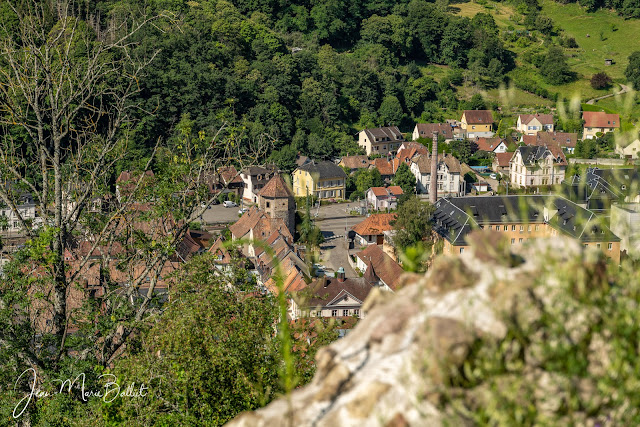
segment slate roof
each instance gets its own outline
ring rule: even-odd
[[[419,136],[425,138],[432,138],[433,132],[436,131],[440,135],[444,136],[445,139],[453,139],[453,134],[452,125],[445,123],[427,123],[429,124],[417,123],[416,126]]]
[[[490,138],[480,137],[476,138],[475,142],[478,146],[478,150],[489,152],[492,152],[504,141],[500,138]]]
[[[465,116],[467,124],[492,124],[493,122],[492,112],[489,110],[464,110],[463,115]]]
[[[292,198],[294,197],[293,193],[284,179],[280,174],[275,174],[269,181],[259,192],[260,197],[273,198]]]
[[[618,114],[609,114],[602,112],[598,112],[584,111],[583,113],[584,127],[601,128],[620,128],[620,119]]]
[[[371,163],[366,155],[355,155],[353,156],[344,156],[341,160],[342,166],[346,167],[350,169],[367,168]]]
[[[508,167],[512,158],[514,154],[513,152],[507,152],[503,153],[496,153],[495,156],[495,160],[497,163],[499,167]]]
[[[395,220],[397,216],[395,213],[384,213],[382,214],[373,214],[364,220],[352,227],[352,229],[358,234],[362,236],[369,235],[381,235],[385,231],[393,229],[391,222]]]
[[[620,240],[606,226],[602,225],[598,217],[591,211],[583,208],[571,201],[563,197],[554,195],[541,195],[521,196],[512,196],[486,197],[471,197],[440,199],[436,204],[436,210],[432,219],[437,232],[455,245],[466,245],[465,237],[470,231],[486,224],[514,223],[531,224],[547,222],[553,228],[567,235],[585,242],[594,241],[616,241]],[[545,208],[547,208],[549,218],[545,221]]]
[[[401,266],[388,255],[377,245],[370,245],[362,251],[357,253],[356,256],[366,263],[370,262],[373,268],[373,273],[383,281],[388,286],[393,290],[396,290],[397,284],[404,271]]]
[[[538,162],[546,158],[550,155],[554,157],[556,163],[562,164],[566,164],[566,159],[561,151],[562,150],[555,149],[556,153],[552,151],[551,147],[532,145],[530,146],[521,146],[517,148],[516,152],[520,152],[525,166],[533,166]],[[559,161],[556,155],[560,157]]]
[[[392,126],[388,127],[385,127],[366,129],[363,130],[367,136],[370,142],[398,141],[403,141],[404,137],[397,126]],[[375,141],[377,137],[378,141]]]
[[[449,170],[450,173],[461,173],[461,165],[458,159],[451,155],[444,153],[446,154],[438,154],[438,164],[444,162]],[[431,155],[419,155],[412,161],[417,164],[418,169],[421,174],[431,174]]]
[[[549,125],[553,124],[554,120],[553,119],[553,115],[549,114],[521,114],[520,117],[521,122],[526,125],[529,124],[535,117],[541,124],[545,125]]]
[[[346,178],[346,174],[342,168],[338,166],[334,163],[327,161],[323,161],[317,162],[313,161],[298,168],[300,170],[305,171],[317,176],[317,179]]]

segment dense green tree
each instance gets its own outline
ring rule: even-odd
[[[424,242],[431,236],[431,218],[435,209],[430,203],[421,201],[419,198],[414,196],[407,200],[398,207],[397,217],[393,226],[396,231],[394,238],[394,244],[399,248],[407,248],[420,243],[430,247],[430,242]]]
[[[396,96],[388,96],[384,98],[378,111],[378,113],[381,123],[386,126],[396,125],[396,126],[400,125],[404,117],[404,113],[400,102]]]
[[[634,89],[640,89],[640,51],[634,51],[629,57],[628,64],[625,70],[625,76],[628,82],[632,84]]]
[[[540,68],[541,73],[543,76],[549,83],[557,85],[572,81],[575,77],[575,73],[572,72],[566,60],[566,58],[561,47],[555,46],[549,47],[549,49],[543,63]]]
[[[399,166],[393,178],[393,184],[400,186],[405,194],[415,194],[416,179],[406,163],[402,162]]]
[[[170,299],[175,302],[169,305],[162,316],[162,321],[156,323],[139,338],[139,342],[126,357],[118,363],[113,372],[123,384],[144,382],[148,387],[148,395],[143,399],[119,399],[109,406],[108,421],[121,421],[150,425],[174,424],[221,425],[241,412],[262,406],[281,390],[279,379],[282,358],[273,327],[278,321],[278,306],[273,296],[255,294],[255,284],[250,274],[238,267],[230,273],[221,273],[215,266],[215,258],[208,254],[197,257],[183,266],[171,291]],[[239,280],[235,275],[243,273],[244,279]]]
[[[279,169],[287,173],[291,173],[296,167],[297,152],[296,148],[291,145],[286,145],[279,150],[275,151],[271,154],[269,158],[269,162],[276,164]]]
[[[612,80],[610,76],[603,72],[595,73],[590,80],[590,83],[593,89],[605,89],[611,86]]]

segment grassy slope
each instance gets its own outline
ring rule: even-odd
[[[640,33],[640,20],[626,20],[609,11],[601,10],[594,13],[588,13],[576,4],[562,5],[551,0],[541,0],[543,14],[552,18],[556,26],[564,30],[565,35],[575,38],[580,48],[564,50],[569,59],[569,63],[579,76],[578,80],[568,84],[556,86],[547,84],[535,71],[531,65],[524,64],[518,57],[516,61],[519,67],[531,68],[531,77],[548,90],[562,94],[563,97],[572,98],[578,97],[584,100],[604,95],[612,90],[595,90],[590,87],[589,79],[595,72],[604,71],[618,82],[624,82],[624,72],[629,54],[640,47],[635,41]],[[517,15],[511,7],[498,3],[490,2],[485,6],[470,2],[452,5],[458,15],[471,17],[480,12],[491,13],[501,29],[511,26],[517,30],[523,30],[523,26],[516,23]],[[544,43],[540,40],[528,47],[519,47],[514,44],[506,44],[509,49],[520,55],[530,49],[544,48]],[[604,66],[604,58],[614,59],[615,63],[611,66]],[[529,99],[533,105],[549,103]],[[600,102],[608,104],[615,100],[611,98]],[[524,98],[518,97],[520,103],[525,103]],[[612,31],[612,24],[616,27],[617,31]],[[599,37],[602,31],[604,41]],[[591,36],[586,38],[587,33]]]

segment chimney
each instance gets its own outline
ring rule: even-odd
[[[432,142],[431,170],[430,177],[430,183],[429,196],[431,204],[435,204],[437,200],[437,164],[438,142],[438,134],[436,130],[432,134],[433,141]]]
[[[345,281],[345,271],[343,267],[340,267],[337,271],[337,276],[338,282],[342,283],[343,282]]]

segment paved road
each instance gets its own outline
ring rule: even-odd
[[[623,84],[620,84],[621,89],[618,92],[591,99],[586,102],[588,104],[595,104],[596,101],[614,96],[618,94],[622,94],[630,91],[629,87]]]
[[[216,223],[227,222],[232,223],[238,220],[239,216],[239,211],[240,207],[230,208],[226,208],[221,204],[209,206],[211,207],[206,210],[202,217],[205,223]]]
[[[350,210],[358,206],[354,201],[350,203],[339,203],[323,206],[318,209],[312,209],[312,215],[318,214],[315,221],[316,225],[320,227],[324,236],[327,241],[321,246],[320,263],[326,266],[329,275],[342,266],[345,270],[345,275],[349,278],[357,277],[356,273],[351,267],[348,260],[349,253],[348,248],[348,243],[344,237],[345,231],[365,219],[365,216],[353,216],[349,214]]]

